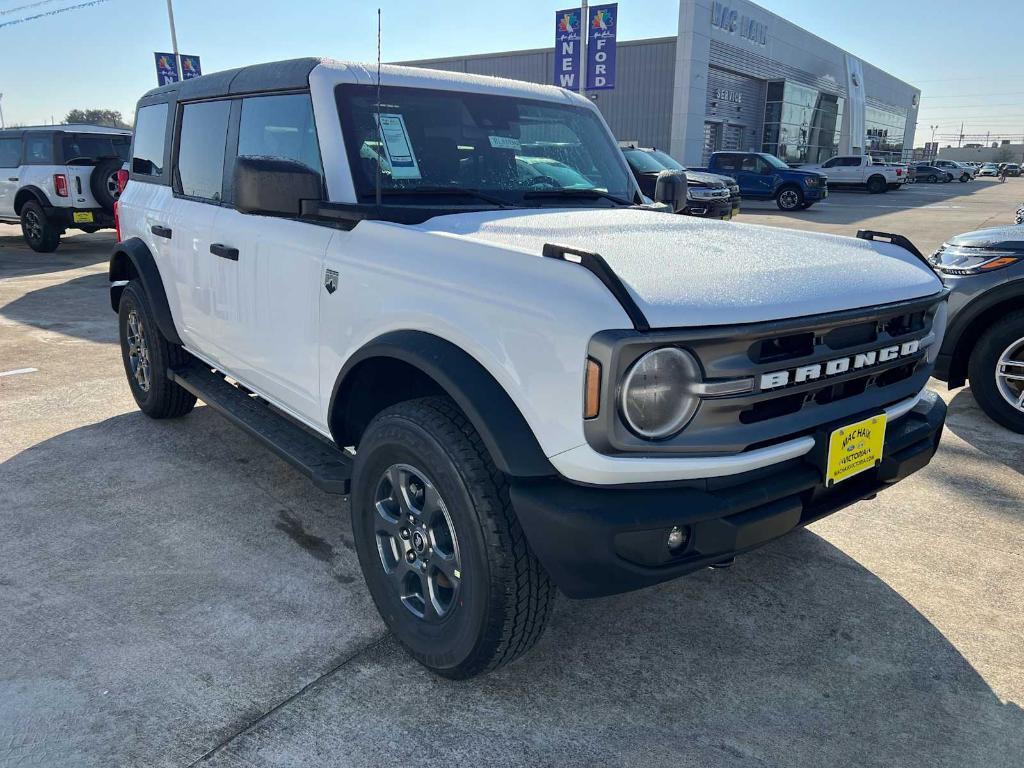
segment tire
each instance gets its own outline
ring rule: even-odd
[[[124,163],[120,158],[109,158],[99,162],[94,168],[90,176],[90,188],[94,197],[101,207],[108,212],[113,212],[114,204],[120,196],[117,184],[116,174],[122,167]]]
[[[369,591],[386,625],[414,659],[438,675],[462,680],[498,668],[529,650],[541,636],[552,610],[555,588],[533,554],[511,506],[507,481],[494,465],[477,432],[451,400],[445,397],[431,397],[399,403],[376,415],[360,441],[355,460],[351,501],[353,532],[358,556]]]
[[[778,208],[784,211],[792,211],[799,210],[805,203],[803,191],[798,187],[790,185],[781,188],[776,195],[776,200]]]
[[[928,183],[937,183],[939,179],[938,180],[938,176],[934,174],[930,174],[927,178]]]
[[[22,208],[20,216],[23,236],[26,242],[32,250],[42,253],[52,253],[58,248],[60,241],[60,231],[47,217],[43,209],[35,200],[26,203]]]
[[[1017,311],[1008,315],[988,328],[977,341],[969,359],[968,376],[976,402],[992,420],[1018,433],[1024,433],[1024,381],[1009,380],[998,376],[1000,370],[1013,375],[1024,375],[1024,366],[1000,366],[1000,360],[1010,359],[1024,364],[1024,311]]]
[[[878,175],[870,177],[867,181],[867,191],[871,194],[877,194],[885,192],[887,189],[887,183],[884,177]]]
[[[961,183],[964,183],[970,181],[970,175],[966,172],[961,175],[960,179],[959,179]]]
[[[189,413],[197,402],[195,396],[168,378],[166,369],[187,363],[191,357],[183,348],[167,341],[159,331],[147,295],[139,282],[131,281],[124,289],[119,302],[119,330],[123,364],[134,399],[142,412],[154,419],[176,418]]]

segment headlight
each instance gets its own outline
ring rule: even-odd
[[[1022,255],[1016,251],[1000,251],[978,248],[944,245],[930,259],[933,266],[944,274],[959,275],[971,275],[994,270],[1009,266],[1021,260]]]
[[[623,418],[630,429],[639,436],[650,439],[662,439],[672,436],[684,428],[696,411],[700,399],[693,393],[693,385],[701,380],[700,368],[692,355],[673,346],[649,351],[636,361],[628,371],[621,386],[620,403]]]
[[[807,186],[817,186],[819,183],[819,179],[816,177],[806,177],[805,180]]]

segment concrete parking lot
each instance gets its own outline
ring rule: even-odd
[[[69,236],[56,254],[38,255],[25,248],[15,227],[0,226],[0,766],[351,766],[400,765],[855,766],[1021,766],[1024,753],[1024,439],[986,420],[967,390],[947,393],[951,416],[935,462],[907,482],[742,558],[730,570],[705,572],[638,593],[585,602],[560,599],[550,629],[532,654],[489,676],[459,684],[435,678],[411,661],[388,636],[363,584],[351,538],[347,504],[315,490],[307,480],[203,406],[181,421],[153,422],[137,411],[124,380],[105,270],[112,233]],[[927,251],[955,232],[1012,221],[1014,203],[1024,199],[1024,179],[925,186],[879,195],[840,193],[809,211],[784,216],[771,205],[747,204],[740,221],[850,234],[860,227],[902,232]]]

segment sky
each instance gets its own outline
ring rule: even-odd
[[[1024,0],[987,0],[973,3],[962,0],[762,0],[759,4],[923,90],[915,144],[930,140],[933,125],[942,144],[955,143],[963,120],[966,134],[1003,133],[1024,137]],[[568,0],[516,0],[503,9],[499,3],[476,0],[173,0],[180,52],[200,55],[205,73],[258,62],[310,55],[365,61],[376,59],[376,8],[382,7],[384,61],[391,61],[553,46],[553,12],[574,4]],[[131,116],[138,96],[156,84],[152,52],[171,50],[165,0],[94,0],[86,7],[72,8],[88,0],[0,0],[0,105],[7,123],[37,124],[61,120],[71,108],[111,108]],[[620,40],[667,36],[677,33],[679,0],[620,0]],[[56,14],[17,23],[21,19],[52,11]]]

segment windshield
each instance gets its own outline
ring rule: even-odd
[[[658,173],[668,168],[650,153],[632,148],[622,150],[624,155],[627,159],[629,165],[636,173]]]
[[[686,168],[672,157],[666,153],[660,150],[652,150],[650,154],[663,164],[667,168],[671,170],[686,170]]]
[[[96,164],[100,159],[113,158],[118,158],[124,161],[128,159],[131,136],[116,134],[96,134],[64,134],[62,140],[63,163],[69,164],[76,160],[76,164]]]
[[[390,205],[452,204],[453,194],[461,190],[477,202],[489,199],[497,205],[614,205],[612,198],[633,201],[635,186],[620,153],[599,117],[589,108],[522,98],[430,89],[382,87],[378,132],[375,86],[340,85],[335,93],[358,201],[373,202],[379,166],[382,194]]]
[[[768,164],[777,169],[789,170],[790,168],[787,164],[772,154],[762,153],[758,155],[768,163]]]

